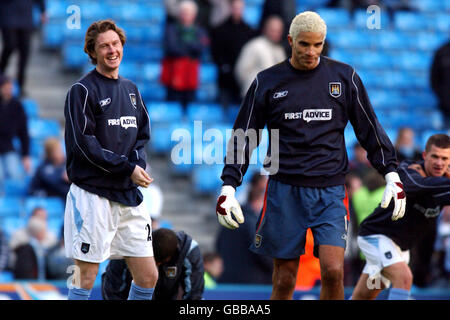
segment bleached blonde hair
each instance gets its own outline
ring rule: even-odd
[[[311,32],[322,33],[324,36],[324,41],[326,36],[327,31],[327,27],[325,22],[320,16],[320,15],[315,12],[311,11],[305,11],[295,16],[292,21],[289,30],[289,35],[295,40],[300,32]]]

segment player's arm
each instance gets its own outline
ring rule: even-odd
[[[150,138],[150,120],[148,112],[145,104],[143,100],[139,91],[137,90],[138,94],[137,101],[138,108],[140,108],[140,113],[138,125],[138,131],[136,143],[133,147],[129,157],[130,162],[139,166],[144,169],[146,168],[146,160],[145,145],[149,142]]]
[[[195,247],[191,249],[189,253],[186,257],[187,261],[190,266],[190,274],[186,273],[185,277],[185,285],[187,280],[190,284],[190,291],[185,294],[184,300],[200,300],[203,298],[204,286],[204,272],[203,261],[201,253],[197,244]]]
[[[361,80],[353,69],[351,77],[351,94],[348,113],[350,121],[354,129],[355,134],[359,142],[367,152],[367,157],[372,165],[386,180],[386,186],[381,203],[381,208],[387,208],[391,200],[394,199],[394,210],[391,219],[396,220],[404,216],[406,205],[406,197],[403,188],[402,182],[396,170],[397,166],[397,162],[395,149],[386,133],[377,118],[371,104],[366,90]]]
[[[259,84],[258,77],[256,77],[249,89],[239,111],[233,127],[233,134],[228,142],[224,168],[221,177],[224,183],[217,201],[216,209],[216,213],[219,223],[223,226],[230,229],[238,228],[238,223],[244,223],[244,218],[240,206],[235,197],[235,189],[240,185],[249,165],[249,160],[253,151],[259,144],[261,139],[260,130],[264,128],[265,124],[264,100],[263,95],[258,92]],[[235,216],[237,222],[232,219],[231,214]]]
[[[445,176],[441,177],[428,177],[423,175],[425,173],[420,165],[407,165],[402,163],[398,170],[401,179],[404,184],[405,192],[409,195],[424,195],[433,197],[438,202],[443,205],[450,204],[450,178]]]
[[[94,166],[106,173],[131,176],[135,168],[135,164],[130,163],[129,159],[123,155],[119,155],[109,150],[103,149],[95,135],[95,130],[96,124],[92,106],[89,102],[89,94],[88,90],[84,85],[77,83],[72,86],[66,97],[65,112],[68,133],[67,138],[71,141],[67,141],[75,148],[75,154],[85,159]]]

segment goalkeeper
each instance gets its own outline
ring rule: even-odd
[[[348,213],[346,206],[345,175],[348,171],[348,160],[344,138],[344,130],[350,120],[358,141],[368,151],[368,159],[376,170],[385,177],[387,183],[382,203],[384,208],[394,199],[393,219],[400,219],[404,215],[405,201],[402,184],[396,171],[397,163],[394,147],[376,117],[362,82],[352,67],[321,55],[326,35],[327,26],[318,14],[308,11],[297,15],[291,23],[288,38],[292,50],[291,58],[262,71],[257,75],[248,91],[235,121],[233,130],[246,133],[245,139],[232,137],[227,148],[226,164],[221,177],[224,182],[217,204],[216,211],[220,224],[228,228],[237,228],[243,219],[240,207],[234,195],[247,170],[251,153],[260,141],[251,141],[251,132],[258,132],[266,126],[269,132],[269,153],[264,165],[270,175],[266,190],[265,202],[256,227],[254,241],[250,248],[254,252],[272,257],[274,262],[272,299],[291,299],[295,286],[300,255],[304,253],[306,230],[311,227],[315,244],[314,253],[320,260],[322,287],[320,299],[344,299],[343,277],[344,253],[347,237]],[[278,151],[271,143],[278,142]],[[277,133],[278,139],[272,139]],[[238,221],[233,220],[232,213]]]

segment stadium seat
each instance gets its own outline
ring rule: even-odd
[[[217,67],[215,64],[209,63],[201,63],[200,66],[199,75],[199,79],[200,83],[204,84],[209,83],[214,83],[217,81],[218,73]]]
[[[64,43],[63,48],[63,64],[65,68],[70,69],[81,69],[89,60],[88,56],[84,52],[83,43],[67,42],[69,43]]]
[[[161,71],[161,64],[158,62],[154,62],[150,63],[146,63],[143,65],[142,72],[143,79],[146,81],[154,82],[158,82],[160,77]]]
[[[24,207],[23,208],[23,203],[21,197],[18,197],[9,196],[5,197],[0,197],[0,217],[4,218],[5,217],[18,217],[22,215]]]
[[[409,70],[413,70],[427,72],[430,70],[433,56],[431,52],[423,52],[419,51],[419,52],[404,51],[399,54],[393,55],[392,60],[393,67],[399,69]]]
[[[170,151],[171,147],[171,134],[170,127],[169,123],[157,122],[152,124],[151,134],[150,149],[157,154],[164,154]]]
[[[121,76],[130,80],[134,82],[138,82],[140,79],[141,70],[141,66],[137,63],[129,62],[122,62],[120,67],[120,71],[119,71]]]
[[[178,102],[151,102],[147,104],[147,107],[152,124],[161,123],[169,123],[180,122],[183,117],[183,110],[181,104]]]
[[[220,188],[222,184],[220,178],[223,167],[224,166],[216,164],[214,165],[198,165],[194,166],[192,177],[192,181],[193,183],[194,189],[197,193],[204,194],[215,194]]]
[[[367,50],[358,55],[358,59],[355,59],[355,66],[358,66],[362,68],[369,69],[387,69],[392,67],[391,61],[391,57],[387,54],[383,52],[377,51],[371,51]]]
[[[138,87],[142,96],[145,102],[146,101],[163,101],[166,97],[166,88],[162,85],[160,83],[145,81],[141,82],[138,82]]]
[[[63,217],[65,209],[65,202],[61,199],[57,197],[40,197],[30,196],[25,198],[24,203],[24,207],[26,216],[29,216],[36,207],[42,207],[46,209],[49,218],[52,217]]]
[[[204,102],[208,103],[216,101],[217,94],[218,90],[217,86],[215,82],[211,82],[211,83],[204,84],[200,84],[196,92],[196,97],[198,102]]]
[[[334,29],[342,28],[343,29],[347,28],[350,24],[351,20],[350,14],[348,10],[341,8],[318,8],[317,12],[325,21],[327,25],[327,28]]]
[[[427,130],[424,130],[419,136],[417,140],[419,142],[418,144],[420,149],[425,150],[426,143],[427,141],[432,135],[437,134],[450,134],[450,132],[449,131],[445,132],[444,130],[440,130],[431,129]]]
[[[61,26],[64,22],[64,20],[52,20],[48,22],[50,23],[45,24],[42,28],[42,33],[43,43],[44,47],[51,49],[61,48],[60,47],[63,42],[64,36],[63,38],[63,33],[61,31]]]
[[[400,30],[407,31],[420,31],[428,29],[428,24],[429,24],[427,20],[429,19],[427,15],[417,12],[402,11],[394,12],[394,24],[395,28]]]
[[[12,179],[9,178],[4,180],[4,188],[5,196],[8,197],[24,197],[27,195],[31,177],[26,177],[26,178],[18,180]]]
[[[189,121],[202,121],[206,123],[209,122],[219,122],[224,119],[224,115],[222,107],[218,104],[214,103],[198,103],[194,102],[189,104],[187,108],[187,115]]]
[[[25,112],[28,118],[38,118],[39,116],[39,108],[38,103],[34,100],[30,98],[25,98],[21,100]]]
[[[243,20],[253,28],[258,30],[262,12],[262,7],[258,5],[254,5],[246,4],[243,15]]]
[[[344,31],[333,32],[326,36],[329,40],[333,47],[338,48],[349,49],[353,50],[358,49],[365,49],[370,48],[371,44],[371,37],[367,36],[367,32],[362,32],[354,30],[342,30]]]
[[[28,129],[30,138],[43,139],[50,137],[60,137],[60,128],[59,123],[55,120],[48,119],[44,119],[38,118],[40,119],[27,119],[28,125]]]
[[[7,238],[9,239],[14,232],[21,228],[25,227],[27,222],[27,220],[22,218],[22,217],[15,216],[15,217],[11,216],[11,217],[0,218],[0,222],[2,226],[2,230],[4,231]]]
[[[364,29],[368,27],[368,22],[371,27],[372,24],[372,20],[370,19],[373,14],[374,13],[369,13],[364,9],[356,9],[353,14],[353,26],[357,29]],[[380,29],[384,29],[388,28],[391,22],[390,19],[389,15],[385,14],[381,14],[380,17]]]

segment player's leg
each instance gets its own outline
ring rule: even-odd
[[[158,277],[158,271],[153,257],[127,257],[125,259],[129,268],[133,278],[128,299],[131,300],[151,300]]]
[[[321,272],[321,278],[322,286],[320,294],[320,300],[335,299],[344,299],[344,286],[343,282],[344,272],[344,248],[336,246],[326,245],[319,245],[319,257]]]
[[[389,291],[388,300],[406,300],[409,298],[413,280],[413,276],[411,271],[408,265],[404,262],[398,262],[386,267],[382,270],[382,274],[391,281],[392,285],[391,289]]]
[[[365,273],[362,273],[353,291],[351,299],[354,300],[372,300],[376,299],[376,298],[382,290],[382,287],[378,288],[377,289],[374,285],[373,287],[373,283],[369,278],[369,274]]]
[[[95,281],[98,272],[99,264],[95,263],[87,262],[75,259],[74,260],[75,264],[77,268],[74,275],[72,283],[73,287],[69,289],[68,296],[68,300],[88,300]]]
[[[279,259],[275,258],[274,260],[273,281],[273,287],[271,297],[272,300],[285,300],[292,299],[295,288],[296,281],[299,264],[299,258],[293,259]]]
[[[113,205],[113,212],[119,212],[120,219],[117,233],[111,244],[111,257],[124,257],[132,275],[133,279],[128,298],[130,300],[151,300],[158,277],[158,272],[153,255],[151,219],[144,201],[138,207],[131,207],[119,205]]]

